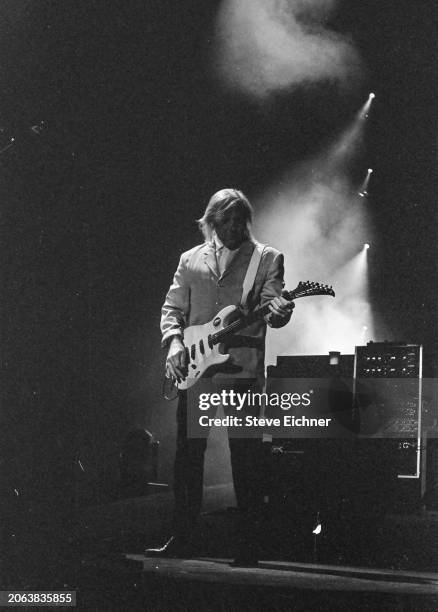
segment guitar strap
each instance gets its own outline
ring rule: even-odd
[[[241,300],[240,301],[240,307],[245,310],[248,296],[253,287],[262,256],[264,250],[266,245],[256,242],[254,242],[255,246],[247,270],[243,283]]]

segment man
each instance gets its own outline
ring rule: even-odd
[[[184,380],[187,375],[186,351],[184,344],[184,327],[203,324],[213,319],[219,310],[229,305],[239,305],[244,281],[254,249],[261,249],[261,257],[253,285],[245,305],[250,311],[260,304],[270,302],[268,315],[234,336],[225,350],[232,356],[225,373],[215,374],[216,385],[229,385],[232,380],[233,388],[260,389],[263,381],[266,326],[281,327],[289,321],[294,305],[280,296],[284,282],[283,255],[271,247],[256,245],[250,230],[253,213],[252,207],[243,193],[235,189],[222,189],[212,196],[202,217],[198,222],[205,239],[204,243],[182,254],[178,267],[162,308],[161,328],[163,346],[168,348],[165,373],[176,381]],[[178,556],[190,556],[196,546],[197,523],[202,501],[203,467],[206,439],[189,438],[187,434],[187,393],[180,392],[177,413],[178,424],[174,479],[175,509],[175,536],[162,548],[148,553]],[[241,527],[241,540],[238,546],[236,564],[248,565],[256,561],[257,554],[251,531],[254,520],[253,516],[260,501],[259,465],[261,453],[260,440],[248,439],[229,439],[233,479]]]

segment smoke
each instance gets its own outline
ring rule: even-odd
[[[362,249],[364,243],[370,240],[369,228],[363,199],[358,196],[347,175],[339,167],[334,173],[330,154],[305,163],[288,177],[282,177],[276,185],[254,202],[258,210],[255,232],[260,239],[279,248],[285,254],[285,274],[286,288],[293,289],[300,280],[310,280],[333,285],[337,298],[322,296],[304,298],[297,301],[291,324],[280,330],[273,330],[268,336],[267,363],[275,361],[275,356],[283,354],[319,354],[334,350],[352,353],[355,346],[368,341],[373,333],[372,315],[368,299],[367,270],[367,254]]]
[[[216,26],[216,49],[215,62],[219,77],[230,86],[262,98],[275,91],[300,84],[313,83],[330,80],[344,86],[351,83],[360,73],[360,59],[352,43],[344,36],[329,29],[325,22],[329,14],[336,4],[336,0],[223,0],[218,14]]]

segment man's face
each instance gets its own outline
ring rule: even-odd
[[[234,250],[240,247],[243,242],[247,239],[247,223],[244,211],[238,208],[233,208],[232,210],[226,211],[223,218],[214,224],[214,228],[218,237],[224,245],[226,247],[231,250]]]

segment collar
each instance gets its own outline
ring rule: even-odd
[[[245,240],[239,248],[235,251],[235,255],[221,276],[219,274],[217,267],[217,262],[215,250],[217,245],[213,239],[207,243],[205,243],[202,251],[203,257],[206,264],[217,278],[222,277],[227,275],[230,269],[231,269],[239,262],[243,264],[249,261],[253,252],[255,243],[252,239]]]
[[[217,235],[215,230],[213,230],[212,235],[212,239],[209,244],[213,247],[215,251],[217,251],[223,248],[225,249],[225,252],[229,252],[235,254],[239,253],[241,251],[246,251],[253,243],[252,239],[246,238],[238,248],[232,251],[227,248],[222,242]]]

